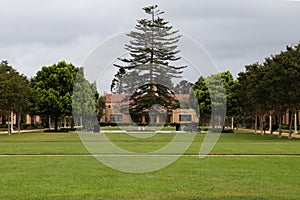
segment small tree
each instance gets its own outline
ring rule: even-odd
[[[105,98],[99,95],[97,90],[96,83],[91,83],[85,78],[84,73],[84,68],[80,67],[75,80],[73,88],[72,105],[72,110],[73,116],[75,120],[75,125],[80,126],[87,130],[91,131],[95,127],[102,117],[104,113],[103,111],[105,107]]]
[[[237,100],[237,94],[235,93],[237,85],[237,81],[235,80],[234,79],[232,75],[229,71],[224,72],[220,73],[222,82],[223,82],[223,85],[226,91],[226,103],[227,107],[226,112],[226,116],[231,118],[231,128],[234,129],[234,117],[235,117],[241,114],[241,107],[238,105]]]
[[[199,107],[200,121],[201,119],[203,125],[203,123],[207,123],[208,124],[211,114],[211,100],[209,91],[207,85],[205,81],[205,78],[201,76],[196,83],[192,85],[192,94],[190,97],[191,100],[193,100],[193,94],[197,98]]]

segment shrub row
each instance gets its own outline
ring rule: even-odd
[[[21,130],[37,129],[40,129],[45,128],[41,125],[37,125],[27,124],[21,124]],[[5,131],[8,129],[8,125],[6,124],[0,124],[0,130]],[[18,129],[17,125],[13,125],[13,129],[15,130]]]
[[[166,126],[164,127],[170,126],[174,127],[180,124],[178,123],[157,123],[150,125],[147,123],[138,123],[134,125],[141,126]],[[130,126],[134,124],[130,123],[120,123],[112,122],[108,122],[106,123],[102,122],[101,121],[100,126],[110,126],[114,127],[119,126]],[[189,124],[198,125],[198,123],[181,123],[181,125],[185,125]]]

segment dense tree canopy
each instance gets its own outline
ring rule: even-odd
[[[206,78],[201,76],[198,80],[192,87],[192,91],[198,100],[200,116],[202,123],[210,123],[214,126],[215,117],[219,118],[215,121],[220,121],[219,124],[224,124],[224,119],[227,110],[227,116],[235,116],[239,114],[238,111],[240,110],[237,104],[237,100],[234,94],[234,90],[236,86],[237,82],[233,78],[233,77],[229,71],[211,75]],[[190,96],[193,98],[193,95]]]
[[[54,118],[55,122],[55,129],[58,130],[58,118],[63,115],[70,116],[72,111],[72,98],[73,86],[75,78],[79,69],[72,64],[68,64],[64,61],[62,61],[57,64],[54,64],[50,66],[44,66],[35,76],[31,78],[30,83],[33,91],[37,96],[36,113],[43,116],[49,116]]]
[[[186,80],[183,80],[181,81],[176,85],[174,90],[175,94],[189,94],[190,88],[191,90],[192,83],[190,83],[190,82]]]
[[[281,116],[288,111],[294,113],[299,110],[300,100],[300,92],[299,94],[300,86],[300,44],[292,47],[287,46],[286,51],[266,59],[263,64],[255,64],[246,66],[246,71],[238,74],[238,87],[239,101],[245,110],[250,114],[255,115],[256,120],[259,116],[261,127],[264,130],[264,117],[269,115],[273,116],[275,115],[279,121],[279,125],[281,128]],[[290,119],[290,136],[291,134],[291,127],[294,114]]]

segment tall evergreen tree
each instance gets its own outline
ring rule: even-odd
[[[174,87],[171,79],[181,77],[182,69],[187,66],[176,66],[175,62],[181,58],[176,55],[180,52],[177,49],[177,44],[181,36],[178,34],[178,30],[172,30],[172,26],[169,26],[167,21],[160,17],[164,12],[157,9],[157,5],[156,5],[143,8],[144,12],[149,15],[149,19],[143,19],[139,20],[135,28],[136,30],[129,33],[128,35],[131,39],[129,43],[125,45],[125,50],[129,51],[130,57],[118,59],[123,64],[114,64],[119,70],[114,79],[111,86],[112,92],[132,94],[130,108],[134,108],[134,112],[142,112],[149,109],[152,106],[159,103],[166,108],[171,106],[173,100],[170,99]]]

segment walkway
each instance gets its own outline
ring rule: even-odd
[[[100,133],[126,133],[126,130],[101,130]],[[46,130],[49,130],[47,129],[34,129],[30,130],[21,130],[21,133],[32,132],[38,132]],[[186,133],[183,131],[177,131],[173,130],[175,131],[157,131],[155,132],[164,133]],[[248,129],[240,128],[237,130],[242,130],[255,133],[253,129]],[[294,138],[300,138],[300,129],[298,134],[293,133],[292,136]],[[8,132],[6,131],[0,131],[0,135],[3,134],[8,134]],[[288,137],[288,133],[282,133],[282,136],[287,137]],[[16,130],[11,133],[15,134],[18,134],[18,131]],[[277,135],[280,133],[276,132],[273,132],[273,135]],[[260,130],[257,130],[257,134],[259,134],[261,133]],[[265,134],[269,135],[270,134],[267,130]],[[207,133],[204,131],[200,132],[203,133]],[[147,133],[147,131],[143,132],[141,133]],[[148,133],[152,133],[154,132],[150,132]]]
[[[32,132],[38,132],[46,130],[49,130],[47,129],[32,129],[28,130],[21,130],[21,133]],[[5,134],[8,134],[8,131],[0,131],[0,135],[3,134],[1,135]],[[11,133],[14,134],[18,134],[18,130],[15,130]]]

